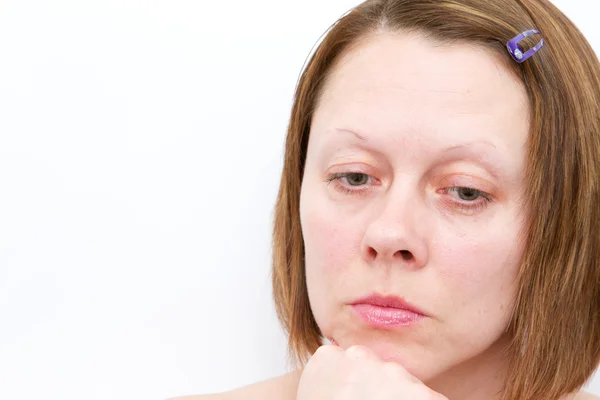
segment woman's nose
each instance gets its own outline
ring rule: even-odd
[[[428,260],[428,250],[426,213],[423,209],[424,205],[418,204],[418,201],[404,201],[402,202],[389,202],[372,219],[366,229],[361,247],[361,251],[366,261],[370,263],[397,265],[413,268],[420,268],[426,265]]]

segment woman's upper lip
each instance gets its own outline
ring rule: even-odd
[[[381,307],[396,308],[405,310],[426,316],[426,313],[415,306],[411,304],[399,297],[394,295],[385,295],[374,293],[367,296],[358,299],[351,302],[352,305],[363,304],[368,304]]]

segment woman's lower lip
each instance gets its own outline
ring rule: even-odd
[[[371,304],[353,304],[352,308],[362,320],[375,327],[388,327],[409,326],[419,321],[424,316],[421,314],[406,310],[397,308],[376,306]]]

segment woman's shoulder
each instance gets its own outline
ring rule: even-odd
[[[168,400],[295,400],[299,380],[302,371],[295,371],[290,373],[267,380],[249,385],[227,392],[215,394],[188,396],[173,398]]]
[[[170,400],[295,400],[299,381],[301,374],[301,370],[249,385],[227,392],[215,394],[188,396],[167,399]],[[571,395],[563,400],[600,400],[600,397],[584,391],[579,392]]]

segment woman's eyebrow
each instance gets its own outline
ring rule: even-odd
[[[497,147],[491,142],[484,139],[480,139],[447,147],[440,150],[441,161],[454,161],[458,159],[469,158],[475,160],[485,167],[496,179],[502,174],[508,173],[503,166],[501,156],[499,156]],[[342,135],[349,135],[358,139],[362,142],[367,142],[368,139],[354,130],[334,127],[325,131],[327,135],[335,134]]]
[[[474,141],[457,145],[451,146],[443,150],[444,152],[463,148],[471,146],[473,146],[481,144],[488,145],[494,148],[496,148],[496,146],[490,142],[486,140],[478,140]]]
[[[496,146],[492,143],[486,140],[479,140],[475,141],[451,146],[446,148],[441,151],[442,159],[446,161],[468,158],[473,159],[484,166],[495,178],[499,178],[499,175],[507,173]]]
[[[352,130],[340,128],[334,128],[327,131],[334,133],[347,134],[351,134],[355,136],[357,138],[362,141],[366,141],[367,139],[363,136],[356,132]]]
[[[451,146],[444,149],[443,148],[443,152],[451,151],[455,151],[466,147],[475,146],[481,144],[488,145],[496,149],[496,146],[490,142],[485,140],[478,140],[474,141],[457,145]],[[342,128],[333,128],[328,130],[325,132],[334,133],[347,134],[351,134],[357,138],[362,141],[368,141],[365,137],[353,130]]]

